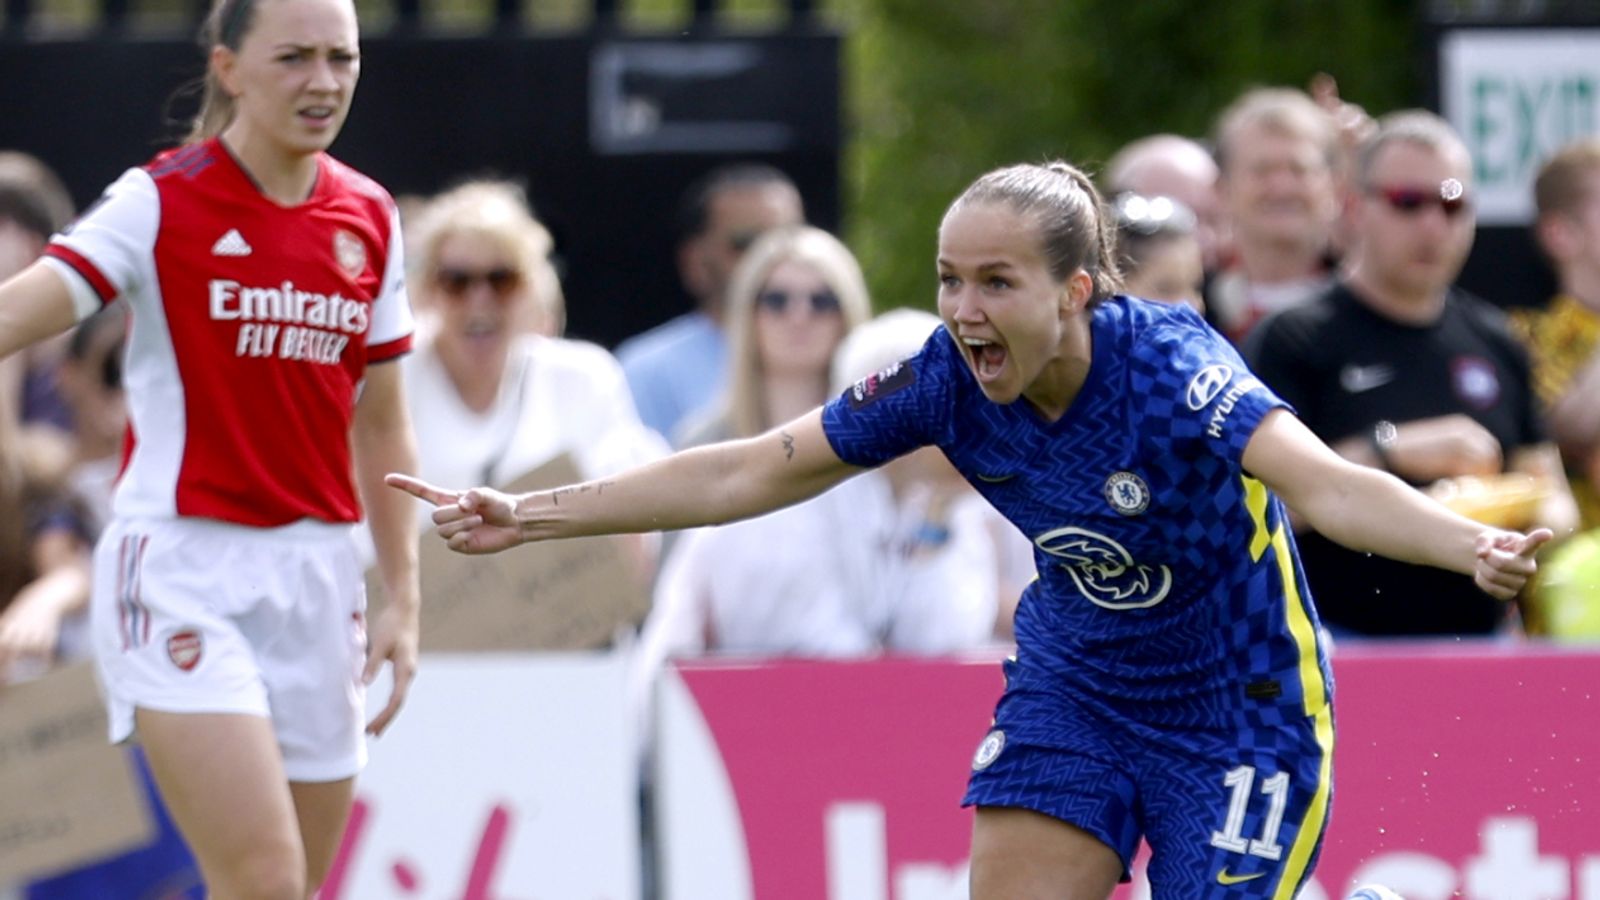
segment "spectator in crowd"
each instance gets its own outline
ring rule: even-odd
[[[1290,897],[1305,885],[1319,852],[1331,794],[1333,723],[1327,660],[1286,521],[1286,503],[1354,545],[1472,574],[1483,589],[1508,598],[1525,585],[1549,530],[1523,534],[1482,526],[1431,502],[1390,475],[1345,461],[1317,440],[1247,368],[1232,347],[1187,307],[1120,296],[1112,228],[1098,193],[1081,170],[1058,163],[1010,166],[981,176],[951,205],[940,228],[937,258],[942,325],[914,357],[759,437],[695,448],[603,481],[513,496],[489,488],[442,489],[400,474],[387,481],[435,505],[438,535],[459,553],[494,553],[525,543],[569,536],[726,523],[798,503],[923,446],[937,445],[970,483],[1033,540],[1041,566],[1016,613],[1017,647],[991,729],[976,751],[964,803],[976,806],[970,873],[973,900],[1039,897],[1109,898],[1145,837],[1151,845],[1149,879],[1158,897],[1215,897],[1221,871],[1230,897]]]
[[[89,598],[88,550],[109,520],[111,499],[126,419],[120,379],[122,339],[126,324],[126,312],[118,305],[95,314],[72,332],[58,379],[74,429],[69,438],[50,431],[22,432],[14,425],[3,426],[13,435],[4,453],[25,475],[23,482],[32,486],[24,492],[21,509],[34,519],[43,551],[60,565],[59,572],[18,595],[0,619],[0,681],[8,661],[30,658],[43,667],[59,660],[76,661],[89,658],[86,612]],[[8,502],[5,509],[19,509]]]
[[[0,151],[0,282],[17,273],[39,257],[51,235],[68,226],[74,214],[74,205],[68,191],[53,171],[38,158],[16,151]],[[38,344],[0,363],[0,413],[22,421],[42,423],[63,431],[70,430],[70,418],[56,388],[54,376],[64,343],[60,338]]]
[[[1170,197],[1126,193],[1116,196],[1112,209],[1117,229],[1118,262],[1121,267],[1126,293],[1148,299],[1185,303],[1198,312],[1204,312],[1202,293],[1204,278],[1201,249],[1196,237],[1196,218],[1189,208]]]
[[[1537,211],[1536,238],[1557,272],[1558,294],[1543,308],[1513,310],[1512,323],[1530,344],[1535,389],[1546,406],[1551,434],[1558,444],[1581,511],[1584,528],[1600,527],[1600,497],[1594,489],[1600,482],[1600,138],[1586,138],[1562,148],[1542,166],[1533,185]]]
[[[1200,247],[1203,268],[1207,272],[1215,271],[1224,257],[1227,241],[1218,191],[1218,167],[1210,152],[1195,140],[1172,134],[1156,134],[1133,141],[1119,150],[1107,165],[1103,178],[1108,196],[1131,193],[1149,197],[1167,196],[1191,210],[1195,218],[1194,236]]]
[[[548,230],[533,216],[519,187],[502,181],[474,181],[445,192],[423,208],[416,221],[412,288],[418,305],[432,319],[431,337],[403,362],[412,418],[430,424],[418,432],[419,471],[432,477],[508,485],[561,454],[568,454],[584,477],[602,476],[667,454],[667,442],[639,421],[621,367],[610,353],[597,345],[550,336],[559,330],[566,310],[561,283],[551,261],[553,242]],[[640,564],[653,576],[653,553],[644,553]],[[633,540],[641,550],[654,545]]]
[[[1289,88],[1259,88],[1246,92],[1220,114],[1214,141],[1220,170],[1219,189],[1231,236],[1231,255],[1211,282],[1205,300],[1209,319],[1237,343],[1267,314],[1299,305],[1326,288],[1331,281],[1330,254],[1339,208],[1336,175],[1340,136],[1330,115],[1302,91]]]
[[[1246,356],[1259,377],[1293,407],[1316,434],[1349,460],[1392,472],[1411,484],[1442,491],[1503,472],[1525,473],[1543,486],[1544,501],[1506,526],[1544,525],[1563,535],[1576,523],[1576,512],[1555,448],[1544,436],[1526,357],[1497,308],[1452,287],[1474,237],[1471,160],[1464,145],[1446,122],[1429,112],[1408,111],[1384,117],[1357,155],[1355,194],[1350,200],[1354,245],[1337,284],[1309,302],[1265,320],[1247,344]],[[1314,532],[1301,539],[1302,558],[1322,616],[1330,628],[1363,635],[1487,635],[1506,627],[1508,607],[1477,589],[1468,577],[1351,551]]]
[[[112,498],[127,417],[120,371],[127,323],[127,308],[116,304],[93,315],[71,333],[57,380],[74,429],[64,448],[49,439],[48,432],[34,430],[33,439],[54,448],[61,473],[61,491],[64,501],[55,526],[69,525],[84,538],[84,552],[110,521]],[[158,794],[143,753],[136,747],[129,747],[128,756],[138,776],[157,829],[151,842],[128,852],[34,882],[22,892],[26,900],[98,900],[109,897],[137,897],[158,900],[205,897],[198,868]],[[34,597],[25,628],[11,629],[0,615],[0,658],[12,652],[64,666],[90,657],[87,611],[89,584],[86,570],[79,587]]]
[[[122,372],[129,321],[127,308],[116,304],[93,315],[72,332],[56,378],[72,422],[69,482],[75,501],[82,505],[91,533],[97,536],[110,523],[116,479],[122,464],[122,452],[128,436],[128,419]]]
[[[412,331],[396,207],[381,186],[327,155],[348,114],[360,72],[359,30],[352,0],[214,0],[201,37],[208,61],[200,106],[186,143],[124,173],[71,229],[53,237],[42,258],[0,285],[0,358],[65,330],[112,302],[129,306],[132,322],[123,372],[135,445],[117,486],[113,520],[100,537],[93,562],[92,639],[115,743],[137,735],[166,802],[198,860],[210,896],[300,900],[314,893],[333,863],[367,750],[364,733],[381,734],[400,711],[416,667],[420,606],[413,511],[381,485],[384,472],[415,468],[415,447],[397,360],[410,349]],[[373,524],[384,604],[369,622],[356,541],[362,514]],[[369,718],[364,688],[387,667],[393,678],[388,703]]]
[[[689,186],[679,209],[678,271],[685,290],[694,300],[697,308],[618,345],[617,351],[641,418],[648,427],[669,438],[676,434],[684,418],[712,402],[725,380],[728,352],[725,336],[725,296],[732,271],[760,233],[776,226],[798,224],[805,220],[800,192],[785,174],[770,166],[742,162],[714,169]]]
[[[797,225],[771,229],[760,237],[731,275],[725,307],[730,348],[729,369],[714,392],[714,402],[685,422],[674,443],[689,446],[758,434],[804,410],[815,407],[828,397],[831,358],[845,335],[871,317],[871,306],[860,267],[848,249],[829,233],[811,226]]]
[[[1556,547],[1524,608],[1530,630],[1557,638],[1591,641],[1600,637],[1600,594],[1595,576],[1600,558],[1600,367],[1600,140],[1592,137],[1576,141],[1558,150],[1541,168],[1535,180],[1536,238],[1555,270],[1559,292],[1544,307],[1512,309],[1511,322],[1530,348],[1535,390],[1546,407],[1551,434],[1556,441],[1580,511],[1582,533]]]
[[[85,607],[90,590],[88,550],[92,541],[81,514],[68,495],[56,442],[27,442],[16,422],[0,420],[0,684],[13,678],[40,674],[55,661],[61,620]]]
[[[871,575],[857,549],[853,523],[835,506],[817,503],[716,529],[671,534],[650,612],[631,661],[630,701],[639,718],[641,735],[650,734],[650,688],[663,660],[672,654],[712,650],[817,656],[848,656],[869,652],[877,638],[859,607],[863,604],[858,587]],[[870,301],[860,268],[850,251],[832,235],[808,225],[785,225],[767,231],[752,244],[730,275],[725,305],[732,356],[713,403],[679,430],[688,444],[759,433],[798,409],[814,407],[828,396],[830,363],[844,336],[870,316]]]

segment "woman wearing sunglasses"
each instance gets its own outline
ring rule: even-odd
[[[675,445],[688,446],[757,434],[827,399],[832,354],[849,331],[871,317],[870,302],[858,263],[848,249],[829,233],[811,226],[791,226],[773,230],[755,242],[730,277],[725,314],[730,345],[729,374],[717,401],[689,417],[674,438]]]
[[[864,570],[840,562],[841,536],[848,525],[831,497],[753,520],[679,536],[664,562],[643,644],[640,688],[660,658],[670,653],[714,651],[818,656],[857,655],[874,648],[873,629],[856,613]],[[861,270],[852,253],[832,235],[812,226],[789,226],[769,231],[755,242],[731,275],[726,305],[730,349],[729,372],[718,401],[688,420],[678,443],[689,446],[757,435],[828,399],[833,356],[848,334],[870,317],[870,303]],[[773,552],[750,553],[751,547],[771,547]]]
[[[423,210],[416,227],[414,293],[431,335],[404,363],[413,418],[428,425],[418,434],[420,471],[441,478],[505,485],[564,452],[587,478],[608,473],[658,457],[668,451],[664,441],[640,423],[619,365],[607,350],[592,344],[560,338],[566,314],[562,288],[551,258],[553,243],[548,230],[532,216],[520,189],[506,182],[482,181],[465,184],[437,197]]]

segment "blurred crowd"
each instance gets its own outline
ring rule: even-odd
[[[1443,119],[1415,109],[1375,118],[1339,97],[1333,80],[1322,75],[1308,88],[1252,88],[1223,109],[1208,137],[1155,134],[1128,143],[1102,167],[1129,294],[1192,305],[1240,347],[1253,369],[1343,456],[1386,469],[1470,515],[1510,527],[1552,526],[1562,538],[1540,583],[1516,606],[1495,604],[1459,577],[1353,554],[1312,533],[1299,536],[1321,615],[1335,635],[1600,634],[1600,600],[1583,569],[1600,553],[1599,453],[1600,329],[1600,140],[1579,141],[1550,157],[1537,177],[1535,234],[1561,286],[1545,306],[1509,310],[1453,286],[1474,238],[1472,166],[1464,145]],[[802,194],[782,171],[751,161],[717,167],[686,188],[678,211],[677,272],[695,307],[615,348],[566,338],[559,249],[515,182],[467,181],[434,197],[402,198],[411,291],[422,339],[404,366],[426,480],[505,485],[565,453],[585,478],[613,473],[681,447],[764,432],[914,353],[939,324],[934,315],[900,310],[876,316],[859,263],[842,240],[807,223]],[[1031,548],[939,459],[916,456],[790,511],[713,530],[628,541],[628,557],[657,602],[641,633],[647,657],[716,652],[840,656],[891,652],[942,653],[1006,641],[1014,597],[1032,576]],[[88,553],[105,518],[126,430],[119,383],[124,314],[115,306],[59,340],[0,365],[0,678],[17,678],[81,656]],[[43,160],[0,152],[0,277],[23,268],[74,215],[71,197]]]
[[[1531,635],[1578,639],[1600,637],[1600,280],[1600,137],[1565,146],[1542,165],[1534,188],[1536,237],[1560,285],[1545,305],[1509,310],[1454,286],[1475,233],[1473,160],[1447,121],[1415,109],[1375,117],[1340,98],[1330,78],[1310,86],[1251,89],[1220,112],[1210,136],[1151,135],[1129,143],[1102,167],[1129,294],[1192,306],[1239,346],[1254,371],[1342,456],[1387,470],[1469,515],[1506,528],[1552,527],[1558,536],[1535,585],[1510,606],[1491,599],[1464,577],[1351,552],[1311,532],[1298,536],[1319,614],[1335,637]],[[424,478],[435,483],[507,485],[564,453],[587,479],[607,475],[696,443],[757,435],[819,405],[863,378],[883,377],[934,333],[938,317],[870,298],[860,263],[841,239],[807,223],[802,195],[781,171],[753,162],[714,168],[683,193],[675,258],[682,285],[697,307],[611,350],[563,336],[565,306],[557,248],[518,184],[483,179],[403,203],[411,298],[419,318],[419,343],[403,364]],[[940,654],[1006,644],[1016,597],[1034,574],[1031,543],[996,515],[935,451],[923,451],[792,509],[720,528],[624,540],[635,578],[655,593],[634,645],[641,693],[663,659],[709,653],[850,657],[886,653]],[[0,364],[0,683],[82,658],[90,549],[105,521],[126,431],[120,380],[124,314],[113,306],[62,338]],[[0,279],[22,269],[75,214],[69,195],[42,160],[0,152]]]

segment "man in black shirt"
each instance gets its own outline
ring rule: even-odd
[[[1269,318],[1251,335],[1244,352],[1258,376],[1293,406],[1306,424],[1345,458],[1388,470],[1419,488],[1452,478],[1518,471],[1535,475],[1551,488],[1533,520],[1563,536],[1576,524],[1576,510],[1554,447],[1545,437],[1525,355],[1496,307],[1451,287],[1471,246],[1475,227],[1471,204],[1471,162],[1464,144],[1445,121],[1426,111],[1406,111],[1385,117],[1358,153],[1351,205],[1355,240],[1337,283],[1311,302]],[[1350,551],[1313,532],[1299,537],[1307,577],[1323,621],[1337,631],[1370,635],[1489,634],[1503,626],[1507,607],[1477,589],[1469,577]]]

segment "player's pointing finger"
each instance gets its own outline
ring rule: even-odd
[[[391,473],[385,476],[385,484],[411,494],[420,499],[438,506],[456,503],[460,495],[459,492],[448,491],[409,475],[398,473]]]
[[[1547,528],[1541,528],[1531,532],[1525,536],[1518,547],[1514,548],[1514,552],[1523,557],[1532,557],[1540,547],[1553,538],[1553,531]]]

